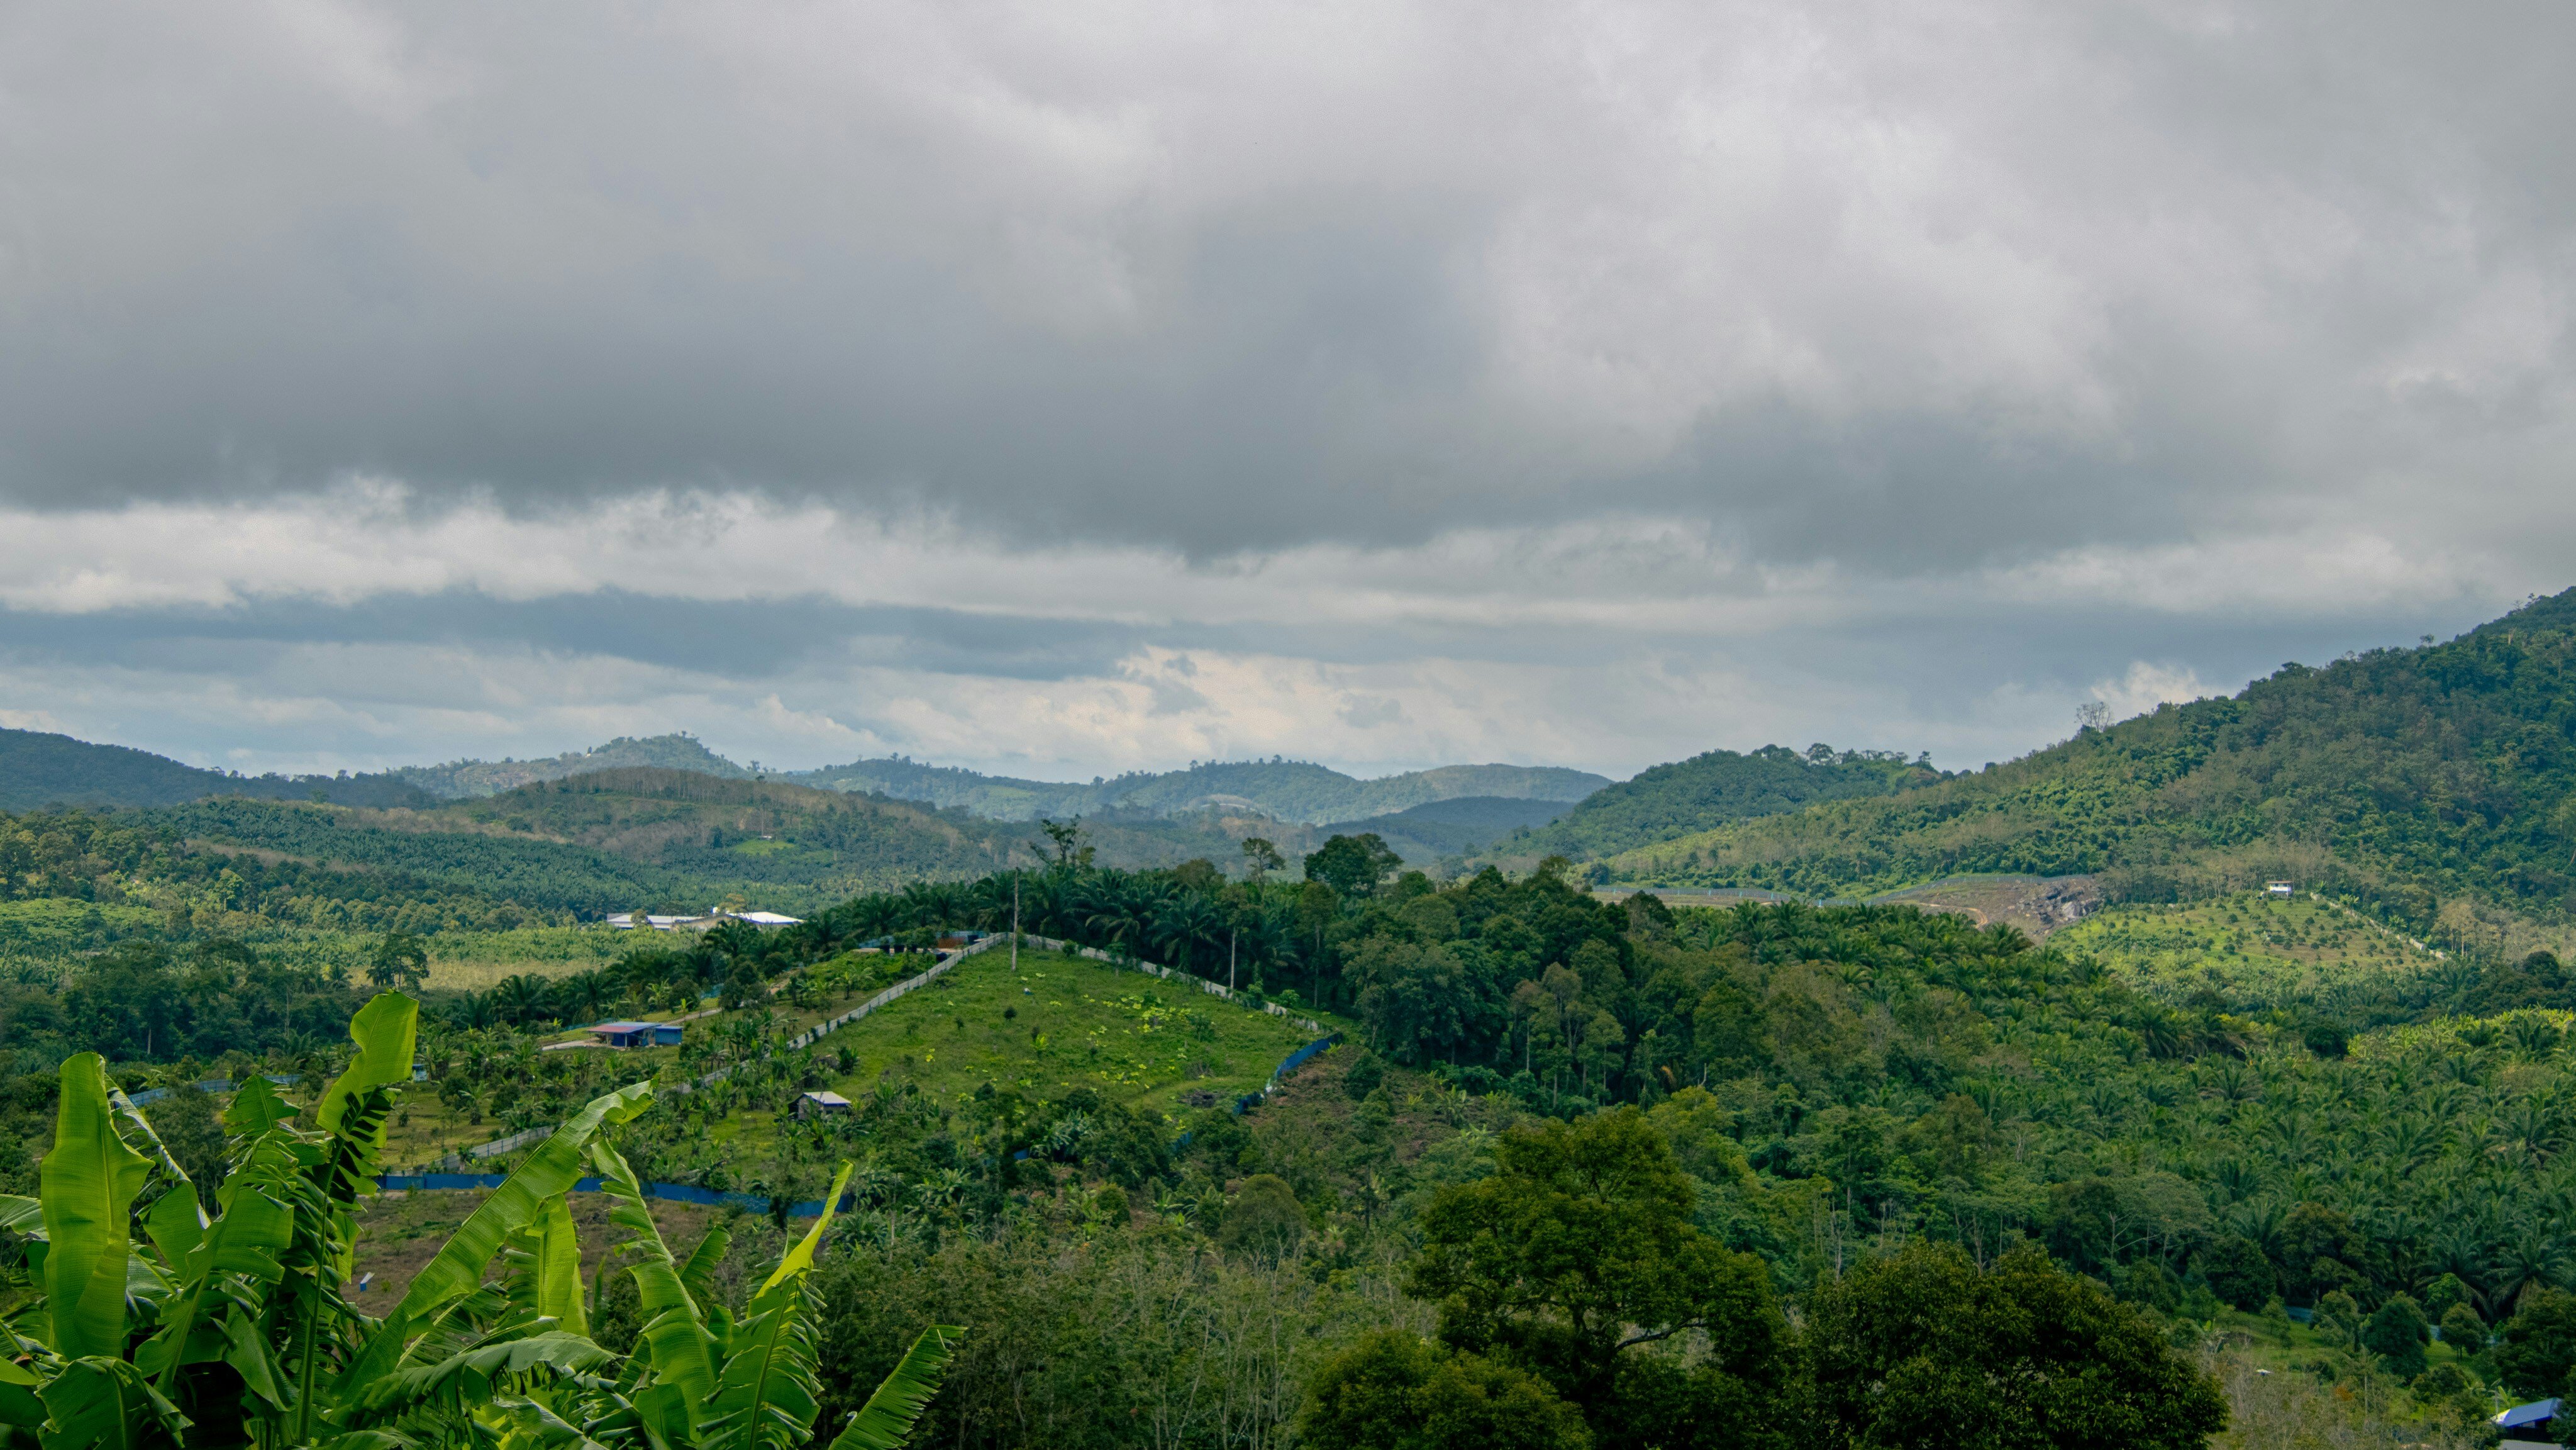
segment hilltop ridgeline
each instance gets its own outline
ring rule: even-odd
[[[2106,874],[2115,896],[2164,901],[2278,876],[2333,886],[2419,932],[2470,910],[2472,901],[2553,920],[2576,904],[2576,589],[2531,604],[2445,643],[2353,653],[2322,668],[2291,663],[2233,696],[2167,706],[2002,765],[1879,797],[1841,801],[1727,825],[1632,848],[1602,863],[1607,880],[1706,887],[1745,886],[1821,895],[1875,892],[1961,873]]]

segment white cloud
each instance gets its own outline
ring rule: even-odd
[[[2188,703],[2217,693],[2190,668],[2134,660],[2122,677],[2097,681],[2089,690],[2093,698],[2107,707],[2113,721],[2151,712],[2164,703]]]
[[[2576,534],[2576,204],[2557,142],[2576,125],[2576,94],[2546,65],[2567,15],[2500,28],[2369,0],[2323,26],[2282,7],[1612,0],[1580,6],[1121,0],[1108,6],[738,3],[393,6],[378,0],[264,0],[245,15],[147,0],[13,12],[0,56],[14,151],[0,261],[0,601],[9,716],[211,758],[314,765],[554,749],[687,726],[743,754],[809,763],[886,749],[1071,773],[1274,750],[1367,766],[1486,756],[1626,769],[1712,746],[1823,739],[1982,760],[2053,737],[2085,698],[2127,705],[2476,619],[2562,577]]]

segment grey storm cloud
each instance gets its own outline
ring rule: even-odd
[[[0,495],[41,508],[308,491],[356,474],[536,510],[653,487],[749,489],[867,509],[941,511],[992,533],[1166,543],[1202,557],[1324,540],[1402,545],[1464,522],[1537,523],[1622,508],[1711,520],[1775,559],[1831,558],[1901,575],[2113,538],[2134,542],[2441,489],[2561,513],[2575,374],[2576,176],[2560,153],[2576,126],[2576,13],[2559,4],[1403,5],[377,5],[291,0],[224,8],[102,1],[13,6],[0,25]],[[2493,542],[2508,552],[2565,543],[2558,520]]]

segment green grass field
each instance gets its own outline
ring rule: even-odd
[[[1023,951],[1016,975],[1006,949],[969,956],[943,978],[823,1040],[823,1046],[855,1052],[857,1067],[834,1083],[847,1096],[872,1091],[880,1081],[909,1081],[946,1100],[969,1096],[984,1083],[1049,1099],[1084,1086],[1112,1100],[1169,1113],[1191,1106],[1220,1104],[1261,1088],[1280,1061],[1316,1036],[1302,1025],[1197,990],[1081,958]],[[1319,1017],[1331,1031],[1341,1024]]]
[[[2306,895],[2285,899],[2251,891],[2183,905],[2125,905],[2109,907],[2050,936],[2048,944],[2071,954],[2089,954],[2146,991],[2174,999],[2208,984],[2225,993],[2275,999],[2327,990],[2340,982],[2427,970],[2438,961],[2431,953],[2337,905]]]

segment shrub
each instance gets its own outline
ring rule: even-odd
[[[1306,1231],[1306,1217],[1291,1187],[1276,1175],[1263,1174],[1247,1179],[1226,1210],[1217,1236],[1225,1248],[1267,1258],[1279,1257],[1293,1249]]]

